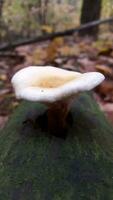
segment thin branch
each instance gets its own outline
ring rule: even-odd
[[[74,34],[76,32],[77,32],[81,31],[90,27],[92,27],[102,24],[113,22],[113,18],[109,18],[107,19],[102,20],[98,20],[91,22],[90,22],[86,24],[84,24],[79,27],[72,29],[67,30],[65,31],[59,32],[48,34],[44,35],[46,36],[41,36],[29,39],[17,41],[17,42],[6,44],[0,46],[0,51],[4,51],[13,49],[19,46],[30,44],[34,43],[41,42],[54,39],[54,38],[59,37],[68,36]]]

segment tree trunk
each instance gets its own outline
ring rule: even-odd
[[[81,17],[80,21],[82,25],[83,24],[93,21],[100,19],[101,12],[101,8],[102,0],[83,0],[83,3],[81,13]],[[80,32],[80,35],[83,36],[89,35],[90,36],[97,37],[99,28],[97,25],[96,27],[92,27],[87,29]]]
[[[5,1],[6,0],[0,0],[0,42],[3,42],[4,41],[4,37],[7,42],[7,38],[10,43],[10,36],[8,35],[10,35],[8,26],[6,24],[2,17],[3,8]],[[5,31],[6,35],[3,37],[1,33],[3,32],[1,31]]]
[[[43,17],[43,24],[47,24],[47,16],[48,6],[49,0],[45,0],[44,6]]]
[[[0,18],[2,16],[2,12],[3,8],[4,0],[0,0]]]
[[[82,94],[75,102],[72,106],[72,108],[68,117],[68,131],[65,138],[52,136],[54,135],[47,133],[47,108],[41,104],[35,103],[23,102],[12,117],[6,127],[0,134],[0,200],[58,200],[56,199],[63,200],[104,200],[102,199],[113,200],[113,129],[104,116],[93,99],[87,94]]]
[[[62,0],[57,0],[57,3],[60,4],[62,3]]]
[[[2,14],[3,8],[4,0],[0,0],[0,29],[2,27],[3,23],[2,18]]]
[[[47,11],[49,0],[40,0],[38,4],[40,9],[39,16],[39,20],[41,24],[41,25],[46,24],[47,20],[46,18],[47,16]]]

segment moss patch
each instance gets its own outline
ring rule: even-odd
[[[73,120],[65,139],[46,134],[45,132],[41,130],[37,120],[37,126],[33,126],[32,122],[25,125],[23,122],[27,119],[34,120],[33,125],[36,119],[45,112],[47,108],[40,104],[24,102],[16,111],[0,135],[0,200],[50,200],[77,200],[101,200],[105,199],[109,200],[113,200],[113,130],[111,126],[107,121],[95,102],[87,93],[78,98],[78,100],[72,105],[71,113]]]

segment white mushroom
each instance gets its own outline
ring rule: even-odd
[[[31,101],[35,101],[44,103],[49,106],[49,115],[48,120],[49,124],[55,128],[55,123],[57,127],[58,127],[60,123],[60,128],[65,126],[65,121],[69,108],[69,106],[74,97],[79,93],[84,91],[88,91],[92,89],[101,83],[104,79],[104,75],[98,72],[93,72],[83,73],[69,71],[50,66],[43,67],[31,66],[18,71],[14,76],[13,75],[12,82],[15,91],[16,97],[19,98],[25,99]]]

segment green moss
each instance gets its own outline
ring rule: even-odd
[[[41,129],[39,121],[39,116],[45,112],[47,108],[40,104],[34,103],[23,102],[21,106],[16,111],[0,135],[0,200],[42,200],[101,200],[105,199],[109,200],[113,200],[113,129],[99,109],[95,102],[88,94],[84,94],[78,98],[78,99],[73,105],[71,110],[72,116],[72,123],[69,128],[67,136],[65,139],[56,137],[48,134]],[[35,125],[35,120],[37,114],[38,116],[37,125]],[[29,122],[28,118],[34,120],[34,122]]]

